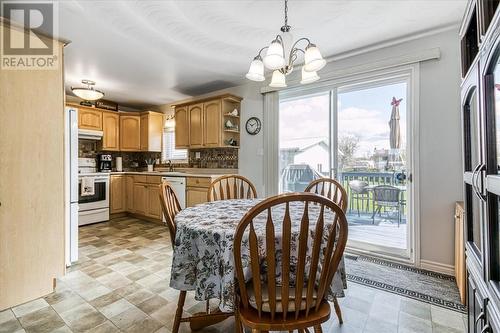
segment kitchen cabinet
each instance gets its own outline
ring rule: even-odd
[[[203,110],[204,122],[203,120],[204,130],[203,132],[204,136],[204,140],[203,142],[205,147],[219,147],[222,145],[221,138],[222,124],[221,105],[221,100],[213,100],[215,101],[210,101],[203,104]]]
[[[198,148],[203,147],[203,124],[204,126],[203,117],[203,104],[202,103],[189,106],[189,136],[190,148]]]
[[[140,127],[141,115],[132,115],[128,114],[126,115],[120,115],[120,151],[141,151],[141,146],[140,142],[141,140],[141,125]]]
[[[211,182],[211,178],[203,177],[188,177],[186,181],[186,207],[190,207],[202,203],[207,202],[207,195],[209,186]]]
[[[133,193],[134,177],[131,175],[127,175],[126,178],[125,182],[126,202],[126,211],[131,212],[132,212],[134,208],[133,205]]]
[[[175,108],[175,122],[176,148],[218,148],[225,147],[238,148],[240,139],[240,124],[241,98],[230,94],[225,94],[195,101],[188,103],[173,105]],[[230,122],[230,128],[226,128],[226,122]],[[237,109],[237,114],[232,113]],[[234,142],[230,146],[228,142]]]
[[[116,112],[107,112],[102,112],[103,131],[102,146],[102,150],[109,151],[120,151],[120,115]]]
[[[111,175],[110,180],[110,213],[112,214],[125,212],[127,207],[126,194],[126,176],[122,175]]]
[[[187,105],[182,107],[175,108],[175,147],[179,149],[189,148],[189,124],[188,109]]]
[[[141,134],[140,143],[141,151],[161,152],[162,146],[162,138],[164,121],[163,120],[163,114],[155,112],[146,112],[141,114],[140,126],[141,130],[140,129]]]
[[[141,183],[135,183],[134,181],[133,188],[133,205],[132,203],[133,208],[132,212],[136,214],[145,215],[146,215],[147,207],[147,184]]]
[[[78,106],[78,127],[81,129],[95,130],[102,131],[103,127],[103,116],[102,111],[86,107]]]
[[[156,219],[161,219],[162,215],[161,206],[159,196],[159,185],[157,184],[148,184],[147,187],[147,203],[146,216]]]

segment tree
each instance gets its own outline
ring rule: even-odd
[[[356,135],[348,134],[340,137],[338,143],[340,167],[344,168],[350,164],[353,161],[355,152],[358,148],[360,138]]]

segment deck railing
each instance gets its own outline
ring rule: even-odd
[[[366,181],[370,185],[405,185],[407,181],[402,181],[398,180],[396,176],[401,173],[400,171],[394,172],[379,172],[357,171],[349,171],[347,172],[342,172],[338,178],[340,182],[345,189],[347,193],[350,202],[349,204],[350,212],[357,205],[353,202],[351,202],[355,199],[351,195],[351,189],[349,185],[349,181],[356,180]],[[373,210],[371,199],[369,203],[365,203],[364,208],[365,211],[372,212],[372,208]],[[404,200],[406,199],[406,190],[401,195],[401,199]]]

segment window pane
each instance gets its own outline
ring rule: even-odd
[[[171,130],[167,130],[165,129],[163,133],[163,138],[162,157],[162,161],[173,160],[183,160],[187,159],[187,149],[175,149],[175,131]]]
[[[329,124],[330,120],[329,109],[330,93],[326,92],[321,94],[280,101],[279,118],[279,153],[280,193],[298,191],[303,191],[312,180],[322,177],[328,177],[330,172],[330,165]]]

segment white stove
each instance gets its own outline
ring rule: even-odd
[[[91,158],[78,158],[78,199],[79,211],[78,213],[80,226],[93,223],[105,221],[109,220],[109,173],[101,173],[97,172],[96,164],[96,160]],[[87,194],[83,193],[81,184],[83,178],[90,178],[90,181],[93,186],[93,194]]]

